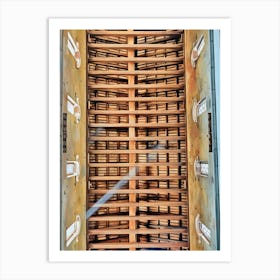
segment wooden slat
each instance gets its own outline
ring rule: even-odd
[[[179,57],[173,56],[175,57],[95,57],[89,58],[89,61],[92,62],[123,62],[121,63],[128,62],[132,62],[136,63],[145,62],[178,62],[183,61],[184,57]],[[129,70],[132,71],[134,70]]]
[[[171,70],[134,70],[130,71],[122,70],[124,71],[116,70],[89,70],[88,73],[90,75],[133,75],[180,75],[184,73],[184,70],[175,70],[177,71]]]
[[[170,242],[161,242],[153,243],[155,242],[143,243],[126,243],[122,242],[118,243],[89,243],[89,249],[108,249],[127,248],[132,248],[130,247],[137,248],[175,248],[179,249],[181,247],[186,247],[188,246],[188,242],[178,241],[179,242],[173,241]]]
[[[173,180],[186,179],[186,176],[175,175],[163,176],[165,175],[158,176],[154,176],[150,175],[152,176],[133,176],[130,178],[128,179],[124,177],[126,176],[90,176],[89,179],[91,181],[96,181],[111,180],[115,181],[116,180],[123,180],[125,179],[130,181],[131,180]]]
[[[91,30],[86,31],[90,34],[94,35],[117,36],[160,36],[175,35],[179,35],[183,33],[183,31],[179,30],[156,31],[153,30],[149,31],[141,31],[135,30],[131,31],[127,31],[107,30],[95,30],[97,31]]]
[[[160,214],[161,215],[155,215],[131,216],[117,215],[113,215],[93,216],[88,219],[88,221],[92,222],[97,221],[127,221],[131,220],[140,221],[146,221],[153,220],[157,221],[162,220],[183,220],[188,218],[184,215],[176,215],[172,214],[168,215],[164,215]]]
[[[88,38],[89,39],[88,41],[89,43],[93,43],[100,42],[108,44],[118,44],[122,43],[126,44],[127,42],[126,38],[125,37],[113,36],[108,36],[108,35],[105,37],[101,35],[96,35],[94,36],[94,40],[91,39],[93,39],[90,35]]]
[[[137,141],[177,141],[184,140],[187,138],[184,136],[147,136],[129,137],[131,136],[119,137],[101,136],[89,136],[88,139],[92,141],[128,141],[132,140]]]
[[[159,188],[156,188],[152,189],[137,189],[133,190],[127,189],[117,189],[111,190],[114,191],[114,193],[119,194],[128,194],[132,193],[139,194],[171,194],[175,195],[183,193],[187,194],[187,190],[185,189],[167,189]],[[93,189],[89,189],[89,194],[93,195],[98,194],[104,194],[108,193],[109,190]]]
[[[170,153],[168,154],[176,153],[182,153],[186,151],[185,149],[139,149],[131,150],[133,149],[124,150],[118,149],[120,150],[110,149],[111,150],[106,149],[102,150],[98,149],[99,150],[89,149],[89,153],[92,154],[146,154],[165,153]]]
[[[152,63],[142,62],[138,62],[138,70],[135,71],[159,71],[157,70],[163,71],[175,71],[170,69],[169,70],[165,70],[159,69],[158,68],[166,67],[168,66],[172,66],[176,69],[175,67],[178,67],[178,63],[177,62],[173,62],[163,61],[162,62]],[[125,61],[124,63],[118,62],[120,63],[114,62],[102,62],[94,63],[88,62],[88,66],[91,67],[95,65],[96,64],[111,67],[118,68],[118,71],[127,71],[127,64]],[[110,70],[114,71],[117,69],[112,69]],[[154,68],[159,70],[152,69]],[[103,70],[98,70],[101,71],[105,71]]]
[[[109,50],[103,49],[104,50],[100,50],[99,49],[98,54],[102,55],[106,54],[105,55],[109,54],[110,55],[115,55],[125,57],[127,57],[127,51],[125,50],[117,50],[119,49],[111,50],[113,49]],[[92,50],[88,50],[88,62],[89,64],[89,59],[95,57],[96,57],[97,53],[96,51],[91,49]]]
[[[130,167],[128,166],[138,167],[157,166],[161,166],[176,167],[181,166],[186,164],[181,162],[180,163],[178,162],[173,163],[169,162],[165,163],[167,162],[158,163],[160,162],[143,162],[141,163],[89,163],[89,167]]]
[[[118,68],[118,71],[126,71],[127,69],[127,63],[103,63],[102,62],[98,63],[99,66],[103,66],[110,67]],[[90,68],[96,65],[95,64],[95,63],[88,62],[88,67]],[[173,62],[168,62],[165,64],[169,64]],[[101,70],[99,71],[103,71],[105,70]]]
[[[172,66],[175,67],[173,68],[178,67],[178,63],[174,62],[164,62],[162,63],[156,63],[158,64],[152,63],[138,63],[138,67],[139,71],[151,71],[151,69],[154,71],[161,70],[163,69],[157,69],[160,68],[165,67]],[[154,68],[156,69],[153,69]]]
[[[185,125],[185,124],[181,122],[182,123],[89,123],[89,125],[88,126],[92,128],[96,127],[107,128],[109,127],[114,128],[134,127],[149,128],[164,128],[173,127],[175,128],[180,127],[184,127]]]
[[[100,114],[105,115],[129,115],[133,114],[138,115],[175,115],[184,114],[185,112],[185,110],[132,110],[134,111],[126,110],[111,110],[107,111],[103,110],[97,110],[92,109],[88,110],[89,115],[96,115]]]
[[[187,226],[188,216],[184,214],[187,210],[188,204],[187,176],[185,166],[185,144],[178,141],[186,141],[184,120],[185,110],[179,109],[180,102],[185,102],[185,96],[176,97],[173,93],[177,90],[182,96],[185,83],[183,79],[184,72],[183,66],[185,54],[178,57],[174,55],[177,50],[183,51],[183,44],[172,41],[162,42],[172,36],[179,37],[183,31],[158,31],[139,31],[131,30],[121,31],[99,30],[99,34],[92,30],[88,33],[96,35],[95,40],[105,40],[100,43],[88,43],[88,98],[89,104],[87,113],[89,149],[88,153],[97,157],[89,157],[88,167],[89,183],[87,193],[88,207],[96,206],[102,209],[89,218],[88,231],[88,249],[127,249],[132,250],[143,248],[168,248],[172,250],[178,250],[183,247],[189,248],[189,242],[176,240],[179,233],[188,234]],[[167,145],[161,149],[147,149],[148,145],[136,141],[176,141],[176,146]],[[113,128],[115,133],[113,137],[106,137],[104,133],[96,136],[92,133],[99,127],[104,128]],[[173,128],[172,133],[166,130],[166,136],[160,135],[159,130],[150,129],[144,134],[137,135],[138,128]],[[122,196],[114,196],[104,204],[95,204],[98,198],[106,194],[117,194]],[[138,234],[153,234],[159,236],[149,242],[137,238]],[[124,188],[115,191],[113,184],[121,179],[129,181]],[[165,36],[156,38],[144,38],[139,45],[134,38],[140,34],[136,32],[142,32],[147,36]],[[149,161],[148,154],[159,154],[159,161],[166,160],[162,163],[158,162],[154,163]],[[167,226],[167,221],[183,221],[183,227]],[[168,154],[171,154],[171,159],[177,158],[177,154],[183,154],[183,161],[168,162]],[[157,171],[156,176],[149,176],[147,167],[155,167]],[[127,180],[126,176],[122,175],[136,169],[136,175]],[[155,55],[150,57],[150,52],[135,52],[135,50],[147,50],[156,50]],[[105,240],[94,241],[90,235],[101,235]],[[166,94],[162,97],[147,97],[149,93],[160,95]],[[146,228],[142,223],[146,221],[154,221]],[[152,189],[141,189],[143,183]],[[164,225],[156,225],[158,221],[163,221]],[[161,106],[165,103],[172,103],[171,106]],[[118,162],[113,163],[109,154]],[[138,162],[136,154],[142,154]],[[98,150],[93,143],[98,141]],[[171,234],[168,238],[161,233]],[[148,216],[143,212],[154,213]],[[106,79],[99,82],[98,77]],[[139,209],[142,215],[136,215]],[[154,108],[145,110],[146,106]],[[116,70],[100,70],[112,68]],[[112,107],[121,110],[111,110]],[[125,239],[117,236],[124,235]],[[120,167],[125,167],[126,172]],[[121,214],[124,210],[126,215]],[[180,166],[184,166],[182,171]],[[179,148],[182,143],[182,149]]]
[[[184,84],[165,84],[161,83],[155,84],[132,84],[134,85],[128,84],[113,84],[115,85],[109,84],[95,84],[89,83],[89,85],[88,85],[90,89],[182,89],[184,86]]]
[[[174,78],[178,78],[180,75],[155,75],[153,76],[137,76],[138,82],[140,84],[147,83],[151,83],[149,82],[155,83],[159,80],[162,84],[163,82]],[[102,78],[108,80],[123,84],[126,84],[129,77],[134,75],[127,75],[129,76],[123,75],[109,75],[104,73],[104,75],[102,75]],[[97,75],[96,75],[92,75],[90,76],[97,77]],[[105,80],[104,83],[106,84]]]
[[[89,97],[90,102],[91,101],[102,102],[175,102],[184,101],[184,97],[182,96],[178,97]],[[135,112],[135,110],[133,110],[131,111]]]
[[[149,49],[182,49],[183,45],[184,44],[174,44],[170,43],[164,44],[105,44],[101,43],[97,44],[93,43],[88,43],[88,47],[90,48],[99,49],[132,49],[136,50]]]
[[[102,229],[92,229],[88,230],[88,235],[105,234],[111,235],[114,234],[154,234],[171,233],[169,234],[176,233],[182,233],[187,232],[187,229],[185,228],[160,228],[156,229],[146,228],[142,228],[133,230],[129,229],[117,229],[106,228]]]
[[[116,90],[108,89],[100,89],[101,92],[107,92],[111,94],[127,94],[127,90],[129,89],[114,89]],[[171,91],[171,89],[150,89],[148,88],[144,90],[146,91],[145,93],[143,88],[142,90],[142,94],[147,94],[154,93],[152,94],[159,92],[163,93],[164,92]],[[94,96],[92,95],[94,94],[90,93],[89,92],[90,96]],[[97,93],[99,90],[99,89],[95,89]],[[141,94],[141,92],[138,93]]]
[[[159,81],[163,83],[165,81],[176,78],[176,79],[179,78],[180,75],[165,75],[164,77],[161,75],[158,75],[154,76],[150,76],[146,77],[142,76],[139,77],[138,75],[138,81],[139,83],[143,83],[158,82]],[[125,78],[123,77],[110,76],[113,77],[110,79],[120,80],[121,82],[125,81]]]
[[[136,201],[136,194],[133,192],[129,194],[129,202],[132,203],[129,207],[129,215],[132,216],[136,216],[136,207],[133,205]],[[135,99],[135,88],[132,86],[135,86],[134,81],[135,83],[135,77],[133,76],[129,76],[128,79],[128,83],[130,87],[128,93],[128,97],[133,99],[134,97]],[[137,181],[133,180],[129,181],[129,189],[133,191],[134,190],[136,189],[136,182]],[[135,137],[136,133],[135,132],[135,128],[136,127],[133,126],[129,127],[129,136],[131,137]],[[136,222],[135,220],[131,220],[130,222],[129,220],[129,227],[132,231],[136,229]],[[132,60],[128,63],[128,71],[133,71],[135,70],[135,66],[134,61],[133,63]],[[129,237],[129,242],[133,244],[137,241],[136,236],[135,234],[130,234]],[[128,105],[129,105],[129,110],[133,111],[137,108],[136,107],[135,101],[130,101]],[[133,49],[131,47],[128,51],[128,59],[133,59],[135,54]],[[136,149],[136,143],[134,140],[130,140],[132,141],[129,141],[129,149],[133,150]],[[136,160],[136,154],[129,154],[129,162],[133,164]],[[136,121],[136,117],[134,114],[130,114],[132,115],[129,115],[129,123],[134,124]],[[128,44],[133,44],[135,39],[131,36],[129,36],[128,39]],[[130,166],[130,171],[133,171],[134,166]],[[134,250],[137,248],[133,247],[130,247],[130,250]]]

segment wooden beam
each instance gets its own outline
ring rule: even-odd
[[[105,211],[104,207],[113,208],[111,214],[98,212],[102,216],[96,215],[89,218],[89,222],[110,221],[116,221],[110,227],[94,229],[94,224],[90,223],[88,235],[116,235],[111,237],[122,234],[128,236],[128,240],[103,242],[97,243],[88,243],[88,249],[112,249],[125,248],[132,250],[139,248],[169,248],[177,251],[181,247],[189,247],[188,242],[155,239],[150,242],[137,241],[137,234],[188,233],[188,228],[155,225],[151,225],[146,228],[138,221],[183,220],[185,225],[188,215],[182,215],[187,210],[187,189],[171,188],[161,189],[160,181],[172,180],[181,184],[178,180],[187,180],[187,175],[172,172],[168,173],[168,167],[173,167],[179,170],[179,166],[183,166],[186,162],[180,162],[179,156],[177,162],[137,162],[136,154],[166,154],[168,160],[168,154],[185,153],[187,149],[144,149],[146,145],[137,150],[137,141],[176,141],[180,148],[180,141],[186,141],[185,132],[179,127],[185,127],[181,114],[185,114],[185,109],[182,110],[180,101],[184,102],[186,97],[169,97],[169,92],[186,88],[184,83],[178,84],[185,72],[183,68],[184,56],[176,57],[176,50],[183,50],[183,44],[171,43],[151,42],[135,43],[135,36],[139,35],[133,30],[126,31],[115,31],[113,39],[122,43],[111,43],[89,44],[89,48],[96,47],[92,52],[89,59],[90,65],[98,64],[99,70],[93,70],[89,70],[89,81],[88,86],[89,92],[95,92],[88,97],[93,107],[100,104],[92,102],[104,102],[103,110],[88,109],[88,140],[93,141],[103,141],[107,148],[94,150],[94,146],[89,143],[89,155],[104,155],[101,159],[97,156],[96,160],[109,161],[107,154],[120,155],[115,162],[88,162],[90,176],[89,180],[88,201],[95,201],[96,197],[108,193],[109,189],[92,189],[96,185],[101,188],[109,188],[114,181],[126,180],[125,176],[121,176],[121,170],[116,168],[117,172],[111,173],[110,167],[127,167],[131,172],[135,167],[139,167],[139,176],[132,176],[124,188],[115,191],[111,189],[114,194],[127,194],[124,200],[113,200],[120,197],[113,196],[107,203],[98,205]],[[137,127],[150,128],[161,128],[173,127],[177,132],[165,136],[149,135],[136,136]],[[128,134],[117,134],[113,137],[97,136],[89,136],[95,130],[90,128],[105,127],[125,128]],[[137,102],[154,102],[146,105],[172,102],[177,105],[170,110],[160,110],[144,110],[147,106],[139,107],[143,110],[136,110],[138,106]],[[175,56],[159,57],[146,57],[149,52],[142,51],[140,56],[135,57],[135,50],[158,49],[156,52],[173,52]],[[116,75],[124,80],[122,84],[116,84],[123,81],[112,81],[108,84],[92,83],[94,75],[109,79],[116,79],[111,75]],[[121,51],[126,56],[106,57],[94,57],[96,51]],[[156,176],[151,176],[142,168],[165,166],[166,172],[157,171]],[[137,189],[137,180],[150,181],[156,181],[151,186],[147,183],[153,189]],[[105,124],[99,122],[99,116],[96,117],[96,124],[92,115],[116,116],[112,125],[108,118]],[[138,210],[145,210],[145,207],[155,207],[154,215],[137,215]],[[119,142],[113,147],[109,141],[126,141],[128,145],[127,150],[119,150]],[[137,203],[138,194],[162,195],[151,198],[147,201],[140,199]],[[98,92],[104,93],[109,92],[109,96],[114,96],[114,92],[119,93],[120,97],[93,97]],[[153,93],[166,92],[166,97],[147,97],[145,92]],[[175,115],[165,121],[157,117],[149,121],[148,115],[162,116]],[[156,78],[167,79],[169,75],[173,75],[172,79],[173,84],[166,84],[166,80],[160,80],[158,84],[154,83]],[[107,110],[109,102],[121,109],[115,111]],[[143,123],[137,123],[136,115],[143,115]],[[107,31],[98,30],[107,34],[96,34],[98,36],[113,36]],[[125,207],[126,216],[119,214],[121,207]],[[127,155],[125,162],[120,162],[121,154]],[[129,108],[121,107],[122,103],[117,102],[126,102]],[[127,37],[127,45],[125,41],[125,37],[117,39],[122,34]],[[104,176],[92,176],[92,174],[100,174],[100,170]],[[167,35],[166,31],[162,31],[161,37]],[[96,184],[92,181],[101,181],[102,185]],[[115,70],[100,70],[106,68],[110,69],[109,65]],[[96,173],[93,168],[102,168]],[[160,210],[165,214],[156,215]],[[148,79],[152,79],[152,84],[148,84]],[[137,88],[139,90],[136,98],[135,96]],[[96,204],[91,202],[88,207]],[[170,30],[170,36],[175,34]],[[136,63],[139,70],[135,70]],[[119,225],[118,221],[125,221]],[[169,181],[164,184],[169,186]],[[181,32],[174,36],[180,36]],[[122,123],[123,119],[128,123]],[[177,123],[171,123],[172,119]],[[170,214],[170,210],[176,214]],[[144,156],[144,160],[149,161]],[[163,69],[158,68],[162,65]],[[166,65],[175,65],[170,67]]]
[[[176,128],[180,127],[184,127],[186,125],[183,123],[90,123],[89,122],[88,127],[92,128],[97,127],[106,128],[110,127],[115,128],[123,128],[128,127],[128,128],[132,127],[149,128],[168,128],[172,127]]]
[[[184,136],[143,136],[133,137],[127,136],[119,137],[101,136],[90,136],[87,138],[91,141],[128,141],[132,140],[137,141],[177,141],[184,140],[187,138]]]
[[[128,221],[132,220],[139,221],[146,221],[153,220],[157,221],[162,220],[185,220],[188,218],[184,215],[176,215],[172,214],[168,215],[164,215],[160,214],[161,215],[152,215],[134,216],[114,215],[113,216],[111,215],[93,216],[88,219],[89,222],[102,221]]]
[[[168,57],[95,57],[89,58],[89,61],[92,62],[123,62],[121,63],[128,62],[132,62],[136,63],[145,62],[178,62],[183,61],[184,57],[175,57],[177,56],[171,57],[172,56]]]
[[[175,70],[177,71],[171,70],[134,70],[130,71],[122,70],[123,71],[117,70],[89,70],[88,73],[90,75],[133,75],[176,75],[180,75],[184,73],[184,70]]]
[[[125,50],[117,50],[119,49],[111,50],[113,49],[109,50],[103,49],[104,50],[100,50],[99,49],[98,54],[102,55],[100,54],[116,55],[120,57],[120,56],[125,57],[127,57],[127,51]],[[97,51],[96,50],[92,50],[92,49],[88,51],[88,63],[90,63],[90,59],[93,57],[96,57],[97,52],[95,52]]]
[[[120,150],[122,149],[117,150],[113,149],[107,150],[109,149],[99,150],[101,149],[96,150],[92,149],[89,146],[89,153],[92,154],[135,154],[146,154],[165,153],[172,154],[172,153],[176,154],[185,152],[187,150],[183,149],[136,149]]]
[[[140,83],[144,83],[157,82],[159,81],[163,83],[168,80],[176,78],[180,78],[178,77],[183,75],[169,75],[161,76],[163,75],[158,75],[156,76],[142,77],[138,77],[138,82]],[[122,81],[126,78],[123,77],[118,78],[123,80]],[[111,80],[113,79],[117,80],[117,78],[111,78]],[[115,77],[117,76],[112,76]]]
[[[189,133],[188,129],[194,125],[190,121],[190,117],[191,105],[186,103],[190,100],[192,95],[187,93],[185,89],[185,96],[186,100],[184,105],[187,113],[188,109],[188,115],[186,112],[186,126],[185,130],[187,136],[191,135],[191,142],[186,136],[186,143],[185,141],[186,149],[185,155],[186,159],[186,170],[187,174],[193,172],[193,164],[189,164],[192,159],[192,155],[190,155],[194,153],[197,146],[192,144],[200,143],[198,139],[192,134],[193,130]],[[189,51],[186,49],[189,43],[187,37],[187,32],[188,31],[184,30],[183,38],[184,44],[183,52],[185,57],[184,62],[184,69],[188,68],[187,63],[188,65],[187,59],[189,59]],[[197,210],[196,205],[201,205],[199,201],[192,200],[192,202],[187,204],[186,211],[186,215],[191,218]],[[188,191],[187,197],[194,197],[194,193],[189,189],[189,181],[193,185],[199,185],[199,183],[194,183],[195,180],[193,176],[189,176],[193,178],[185,181],[185,186]],[[187,222],[188,230],[187,232],[189,240],[194,236],[191,233],[191,229],[194,234],[195,223]],[[185,71],[184,76],[184,80],[186,90],[189,87],[190,79],[189,75],[189,71]],[[197,243],[196,237],[192,240],[191,240],[192,244]],[[190,204],[192,207],[192,214],[190,211]]]
[[[128,229],[117,229],[106,228],[102,229],[94,229],[88,230],[88,234],[91,235],[104,234],[108,235],[117,234],[121,235],[122,234],[136,234],[134,235],[141,234],[155,234],[170,233],[168,234],[177,233],[183,233],[187,232],[187,229],[185,228],[160,228],[156,229],[146,228],[134,229],[136,230]]]
[[[89,86],[90,89],[182,89],[184,86],[184,84],[167,84],[163,83],[153,84],[93,84],[89,82],[88,86]]]
[[[117,68],[118,71],[127,71],[127,63],[98,63],[99,66],[112,67],[113,67],[113,69],[110,70],[117,70],[115,69],[114,68]],[[88,62],[88,66],[89,68],[94,67],[95,67],[95,63]],[[99,71],[103,71],[105,70],[100,70],[99,68]],[[171,63],[173,62],[168,62]],[[124,70],[121,70],[122,69]]]
[[[171,175],[165,176],[167,175],[153,176],[154,175],[148,176],[134,176],[130,178],[124,178],[127,176],[101,176],[97,175],[99,176],[90,176],[89,179],[91,181],[99,181],[110,180],[114,181],[123,180],[125,179],[129,181],[142,180],[175,180],[186,179],[186,174],[185,176],[177,175]]]
[[[89,167],[130,167],[128,166],[138,167],[157,166],[161,166],[176,167],[181,166],[186,164],[182,162],[173,162],[175,163],[169,162],[151,162],[133,163],[121,163],[117,162],[119,163],[89,163]]]
[[[181,247],[188,247],[188,242],[178,241],[173,241],[169,242],[159,242],[153,243],[155,242],[143,243],[127,243],[121,242],[119,243],[115,242],[109,243],[105,243],[105,244],[101,242],[99,243],[89,243],[89,249],[108,249],[127,248],[169,248],[178,249]]]
[[[135,99],[135,76],[128,76],[128,84],[129,88],[128,93],[128,97],[133,100],[129,101],[129,111],[135,111],[136,107],[135,101],[133,99]],[[132,203],[129,207],[129,216],[136,217],[136,208],[134,204],[136,201],[136,194],[133,192],[136,188],[136,180],[129,180],[129,189],[132,191],[129,195],[129,202]],[[135,114],[129,114],[129,122],[132,126],[129,127],[129,137],[135,138],[136,134],[135,128],[134,124],[136,123],[136,118]],[[128,59],[131,59],[128,63],[128,71],[135,71],[135,65],[133,60],[135,56],[134,49],[130,48],[128,51]],[[136,161],[136,153],[129,153],[129,163],[134,164]],[[129,236],[129,243],[133,244],[137,242],[136,234],[131,233]],[[129,220],[129,230],[136,230],[136,220]],[[133,151],[136,149],[136,144],[135,140],[129,140],[129,149]],[[133,46],[134,42],[134,37],[129,35],[128,40],[128,44]],[[134,167],[130,165],[130,171],[133,171]],[[133,245],[130,249],[131,251],[136,249]]]
[[[129,115],[133,114],[138,115],[175,115],[184,114],[185,112],[185,110],[130,110],[112,110],[108,111],[102,110],[97,110],[92,109],[88,110],[89,115],[96,115],[100,114],[105,115]]]
[[[158,31],[159,30],[153,31],[155,30],[147,31],[134,30],[132,31],[126,31],[108,30],[88,30],[87,32],[90,34],[94,35],[111,36],[160,36],[175,35],[179,35],[183,33],[183,31],[181,30],[176,30]]]
[[[138,67],[139,71],[151,71],[153,70],[149,70],[147,69],[152,69],[154,70],[152,71],[157,71],[158,67],[159,68],[165,67],[172,66],[176,69],[178,67],[178,63],[174,62],[164,62],[162,63],[156,63],[158,64],[150,63],[138,63]],[[154,67],[156,69],[153,69]],[[161,70],[163,69],[158,69]]]
[[[131,97],[127,96],[129,97],[89,97],[90,102],[91,101],[102,102],[176,102],[183,101],[185,100],[183,96],[177,97]],[[132,110],[132,112],[135,112],[135,110]]]
[[[114,190],[114,193],[119,194],[128,194],[132,193],[139,194],[171,194],[175,195],[183,193],[187,194],[187,190],[185,189],[167,189],[159,188],[155,188],[153,189],[136,189],[132,190],[128,189],[122,189]],[[90,195],[101,194],[106,194],[106,193],[111,190],[97,189],[89,189],[88,191]]]
[[[131,49],[135,50],[150,49],[181,49],[183,48],[183,44],[175,44],[171,43],[161,44],[121,44],[115,44],[89,43],[88,46],[89,48],[100,49]]]
[[[147,94],[160,92],[161,93],[165,93],[170,91],[174,91],[174,89],[151,89],[147,88],[147,89],[140,89],[138,94]],[[95,90],[97,93],[102,92],[107,92],[111,94],[123,94],[121,95],[127,94],[127,91],[128,89],[95,89]],[[92,93],[88,93],[92,96],[94,94]],[[91,98],[90,96],[89,101]],[[142,92],[140,91],[142,90]]]

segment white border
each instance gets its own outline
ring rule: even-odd
[[[231,47],[231,22],[229,18],[213,19],[208,19],[204,18],[198,19],[176,18],[177,19],[165,18],[156,19],[146,18],[114,18],[109,21],[105,18],[100,18],[96,19],[49,19],[49,105],[49,148],[49,260],[53,262],[120,262],[183,262],[229,262],[231,258],[231,167]],[[155,251],[120,252],[116,251],[60,251],[59,246],[60,239],[59,238],[60,227],[59,223],[60,203],[60,176],[59,169],[60,155],[59,146],[60,124],[59,120],[60,106],[59,95],[60,97],[60,58],[59,53],[60,47],[60,42],[59,31],[62,29],[219,29],[221,35],[220,40],[221,60],[220,70],[221,76],[220,80],[221,106],[220,110],[221,116],[221,133],[220,137],[221,143],[220,185],[221,233],[221,251],[169,251],[165,252]]]

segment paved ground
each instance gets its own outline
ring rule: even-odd
[[[62,155],[62,173],[61,202],[61,250],[86,250],[86,222],[85,218],[86,208],[86,127],[86,43],[86,36],[85,31],[79,31],[73,30],[69,31],[75,41],[79,42],[79,47],[81,55],[81,65],[79,69],[76,68],[74,59],[68,50],[67,45],[67,30],[62,31],[62,65],[63,69],[62,84],[62,97],[63,97],[65,102],[69,94],[75,101],[78,96],[81,109],[81,120],[79,124],[75,124],[75,117],[71,114],[67,112],[67,152]],[[81,231],[78,238],[78,242],[74,241],[66,249],[65,242],[65,235],[66,229],[76,220],[76,215],[80,215],[81,219]],[[79,178],[79,182],[75,182],[74,177],[67,179],[65,172],[66,160],[75,160],[75,155],[79,155],[81,173]],[[66,103],[63,101],[62,109],[65,114],[67,111]]]

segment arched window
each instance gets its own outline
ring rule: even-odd
[[[191,54],[191,64],[194,69],[196,66],[196,62],[198,59],[200,55],[200,54],[202,51],[205,44],[204,36],[202,35],[201,35],[198,40],[195,41],[193,45],[193,48]]]
[[[201,239],[205,241],[208,245],[210,245],[211,239],[211,230],[204,224],[200,221],[200,214],[197,214],[195,221],[195,224],[196,232],[199,238],[199,242],[201,242]]]
[[[204,161],[200,161],[198,157],[195,159],[194,166],[194,172],[196,177],[200,176],[203,177],[208,177],[208,162]]]
[[[78,42],[75,43],[70,33],[68,31],[68,36],[67,45],[68,49],[72,55],[76,62],[76,68],[80,68],[81,62],[81,58],[79,49],[79,45]]]
[[[79,157],[78,154],[76,157],[76,161],[67,161],[66,164],[66,170],[67,178],[75,177],[75,178],[77,182],[79,181],[80,169]]]
[[[79,98],[76,99],[76,103],[69,94],[68,96],[67,94],[67,111],[73,115],[74,115],[76,119],[76,123],[79,123],[80,121],[81,115],[81,111],[79,103],[78,105],[79,101]]]
[[[74,239],[76,239],[77,242],[78,240],[78,236],[80,232],[81,226],[81,220],[79,215],[77,215],[76,218],[75,222],[70,225],[66,230],[66,247],[67,247],[71,244]]]
[[[197,104],[197,102],[195,99],[193,104],[192,113],[193,120],[196,124],[198,120],[198,117],[204,113],[206,110],[207,112],[207,98],[206,97],[202,98]]]

